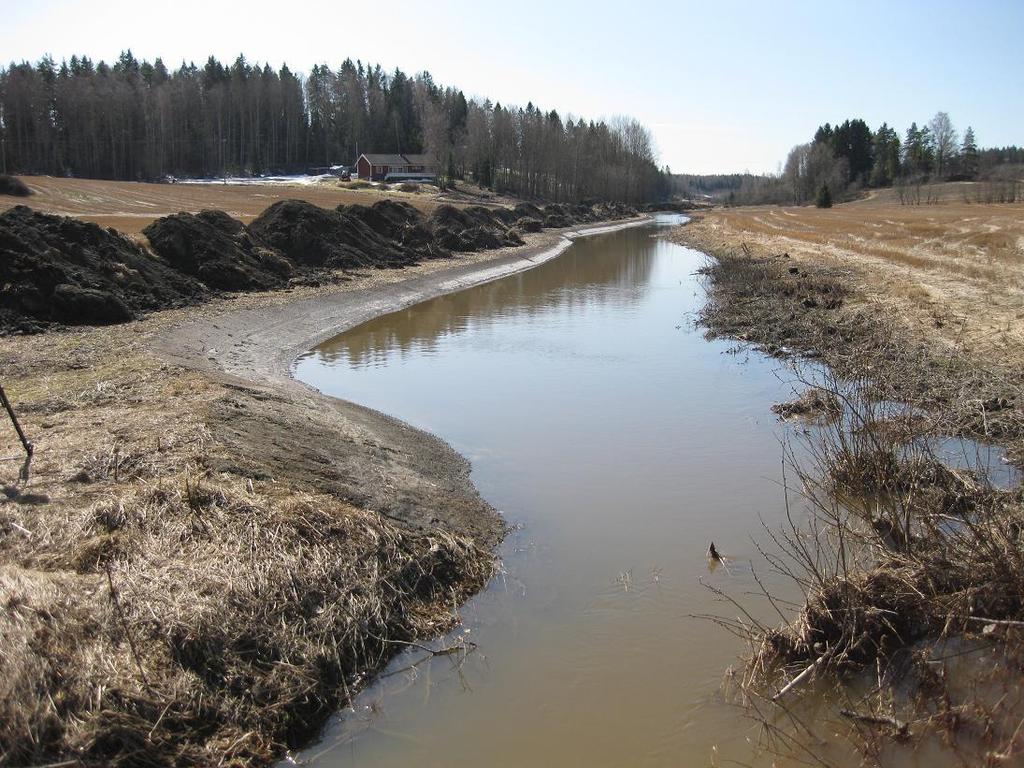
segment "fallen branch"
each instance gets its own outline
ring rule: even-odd
[[[379,675],[380,679],[390,677],[415,669],[424,662],[436,657],[449,656],[462,652],[466,655],[476,650],[477,646],[474,642],[461,638],[450,646],[444,646],[435,650],[416,642],[379,638],[383,642],[407,646],[429,654],[401,668]],[[458,665],[460,668],[465,659],[459,659]]]
[[[774,702],[779,700],[789,692],[810,678],[815,669],[828,657],[822,655],[778,691],[771,699]]]
[[[844,717],[868,724],[872,725],[887,726],[894,728],[897,733],[901,735],[906,735],[908,727],[907,723],[902,723],[895,718],[882,715],[868,714],[861,713],[848,709],[841,709],[840,714]]]
[[[1016,620],[994,619],[982,617],[969,616],[967,617],[959,617],[971,621],[980,622],[986,624],[990,624],[1006,626],[1024,627],[1024,621]]]

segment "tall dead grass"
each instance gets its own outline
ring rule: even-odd
[[[490,578],[494,558],[463,538],[438,530],[421,535],[325,496],[297,493],[277,500],[188,466],[178,473],[85,508],[15,523],[7,509],[0,509],[7,558],[0,571],[5,610],[0,617],[0,649],[4,670],[0,703],[0,753],[4,765],[30,765],[71,760],[75,764],[136,766],[266,764],[312,735],[324,720],[409,640],[442,632],[455,619],[454,608]]]
[[[984,467],[958,468],[946,462],[941,445],[950,436],[1007,444],[1022,455],[1021,372],[1003,361],[978,361],[967,352],[917,336],[898,318],[880,308],[850,310],[842,302],[851,290],[840,271],[790,267],[786,258],[756,259],[749,253],[725,254],[707,268],[711,298],[702,318],[711,333],[744,339],[772,353],[815,359],[822,364],[798,376],[814,392],[793,407],[796,414],[817,403],[822,416],[799,442],[788,445],[783,483],[789,523],[780,531],[768,531],[770,544],[762,549],[769,567],[789,578],[803,598],[794,607],[765,592],[782,622],[776,627],[756,621],[737,598],[726,596],[741,610],[741,620],[718,620],[750,642],[751,653],[740,683],[741,698],[758,714],[775,747],[805,758],[816,753],[807,746],[825,716],[846,721],[864,755],[881,764],[893,758],[897,742],[914,748],[934,738],[969,756],[968,765],[1020,759],[1024,744],[1019,728],[1021,701],[998,687],[1010,673],[1020,682],[1024,647],[1024,490],[995,485]],[[810,725],[801,717],[799,700],[809,690],[819,697],[824,689],[831,713],[813,712],[818,724]],[[937,649],[954,647],[962,666],[957,680]]]

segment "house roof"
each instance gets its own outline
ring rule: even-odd
[[[406,155],[394,154],[369,154],[365,153],[361,157],[365,157],[370,164],[377,166],[390,166],[388,167],[415,165],[431,165],[432,163],[430,156],[425,154]]]
[[[365,154],[363,155],[372,165],[386,165],[390,166],[399,165],[406,165],[410,163],[401,155],[395,154]]]
[[[417,154],[413,155],[409,154],[404,156],[410,165],[422,165],[426,166],[435,164],[430,155],[424,154]]]

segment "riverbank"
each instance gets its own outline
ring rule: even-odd
[[[714,256],[718,260],[708,268],[711,299],[701,318],[711,333],[753,343],[771,354],[793,352],[821,360],[836,375],[849,379],[869,378],[879,397],[909,403],[934,415],[933,431],[1007,445],[1014,462],[1024,461],[1024,421],[1021,383],[1024,370],[1024,342],[1018,342],[1019,324],[1009,323],[1000,334],[992,330],[993,324],[1006,322],[1001,304],[980,305],[972,313],[970,300],[934,293],[926,304],[908,304],[907,298],[930,280],[927,269],[895,273],[861,255],[830,251],[818,254],[811,246],[781,250],[795,243],[782,229],[769,240],[750,238],[748,230],[735,224],[733,211],[699,215],[672,234],[674,240]],[[1015,263],[1007,264],[1005,285],[1015,286],[1018,279]]]
[[[843,272],[859,287],[852,299],[889,307],[937,343],[969,349],[993,359],[1008,358],[1024,364],[1024,205],[966,203],[967,191],[934,205],[901,205],[893,190],[879,190],[867,199],[825,209],[777,206],[722,208],[696,214],[686,229],[686,239],[711,252],[740,249],[745,244],[756,254],[787,254],[794,263],[829,267]]]
[[[5,650],[0,746],[9,763],[134,764],[144,755],[149,764],[268,763],[316,733],[320,724],[402,648],[452,626],[460,602],[487,583],[505,524],[471,487],[468,464],[443,442],[377,412],[322,396],[287,375],[294,355],[351,325],[417,301],[530,267],[568,247],[566,236],[603,230],[573,227],[525,235],[526,246],[431,260],[403,269],[346,273],[342,283],[212,299],[201,306],[162,311],[123,325],[8,337],[0,341],[7,390],[37,451],[27,481],[19,481],[16,463],[7,463],[0,576],[8,607],[1,626]],[[3,454],[16,457],[18,444],[8,435]]]
[[[779,558],[805,597],[781,626],[735,626],[751,643],[751,665],[744,679],[744,691],[792,708],[805,681],[818,677],[817,690],[835,687],[836,716],[850,722],[851,739],[866,754],[893,753],[894,745],[951,744],[980,761],[1014,753],[1020,701],[1001,694],[1022,646],[1010,627],[1024,620],[1020,533],[1024,519],[1024,492],[992,483],[987,467],[950,467],[939,451],[945,440],[965,440],[1006,448],[1004,460],[1020,466],[1024,458],[1024,354],[1016,342],[1017,327],[991,332],[992,321],[1008,309],[1000,302],[972,309],[963,297],[979,288],[970,284],[957,291],[931,290],[923,303],[915,287],[934,283],[935,259],[902,268],[899,280],[872,255],[875,243],[857,245],[841,224],[856,211],[828,220],[828,212],[792,214],[833,229],[845,248],[815,248],[806,226],[778,227],[756,238],[743,223],[768,213],[718,211],[676,231],[673,238],[716,257],[705,269],[710,300],[698,319],[710,335],[737,339],[770,354],[793,360],[809,391],[777,412],[811,418],[803,463],[788,455],[791,498],[807,506],[810,519],[776,533],[771,555]],[[957,652],[957,675],[938,650],[942,643],[965,643],[973,652]],[[1017,267],[1012,260],[984,278],[992,282],[1014,283]],[[1006,211],[978,211],[983,228],[984,216],[1006,216]],[[861,697],[858,684],[874,692]],[[975,258],[965,250],[961,263]]]

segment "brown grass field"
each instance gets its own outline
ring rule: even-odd
[[[388,190],[351,188],[344,182],[327,182],[312,184],[169,184],[22,176],[34,195],[26,198],[0,196],[0,211],[21,204],[43,212],[71,216],[116,229],[133,237],[141,237],[140,232],[155,219],[182,211],[197,212],[203,209],[220,209],[248,224],[276,201],[287,199],[300,199],[325,208],[333,208],[342,204],[370,205],[384,198],[403,200],[428,213],[443,202],[457,205],[507,202],[502,198],[467,188],[441,195],[434,188],[423,186],[419,192],[405,193],[393,188]]]
[[[909,318],[930,327],[951,342],[961,342],[981,353],[1024,356],[1024,204],[969,204],[971,184],[947,184],[938,189],[936,205],[901,205],[894,191],[886,189],[865,199],[825,209],[809,207],[760,207],[716,209],[705,214],[684,228],[683,239],[710,250],[748,246],[754,253],[787,254],[799,261],[852,269],[866,297],[892,303]]]

